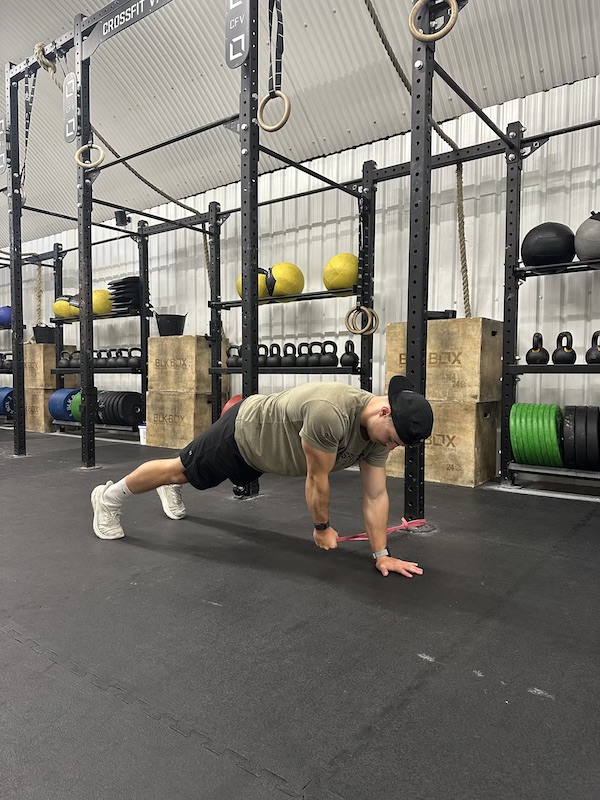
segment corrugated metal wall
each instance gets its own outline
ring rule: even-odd
[[[357,251],[358,230],[355,199],[339,192],[332,191],[263,207],[260,214],[260,264],[265,268],[283,259],[297,264],[306,274],[306,291],[322,290],[322,269],[329,258],[340,251]],[[598,155],[600,131],[594,129],[554,138],[524,163],[522,237],[533,225],[550,220],[566,223],[575,230],[592,209],[600,208]],[[467,248],[473,315],[501,319],[503,310],[504,166],[502,156],[465,164],[464,173]],[[600,327],[600,271],[527,280],[521,291],[519,350],[523,358],[534,331],[541,330],[550,351],[559,332],[568,328],[573,334],[579,362],[583,362],[593,331]],[[384,390],[385,324],[406,318],[406,294],[409,178],[379,184],[376,243],[376,306],[382,324],[375,336],[374,391]],[[151,298],[157,311],[187,313],[186,334],[208,332],[208,284],[201,233],[183,230],[150,239]],[[456,218],[455,169],[449,168],[434,173],[431,223],[430,309],[455,309],[463,317],[463,309]],[[596,118],[600,115],[600,78],[594,78],[490,109],[489,114],[503,130],[510,121],[519,120],[528,128],[527,135]],[[343,318],[353,299],[339,299],[264,306],[260,311],[262,342],[334,339],[342,347],[348,337]],[[310,167],[340,182],[360,176],[363,162],[372,158],[380,168],[409,160],[409,135],[403,135],[311,162]],[[598,404],[600,386],[591,376],[527,376],[520,383],[519,400]],[[123,241],[95,247],[94,286],[98,289],[111,279],[137,272],[137,249],[134,243]],[[239,214],[232,214],[222,227],[223,298],[235,298],[235,279],[240,271]],[[261,201],[319,186],[318,182],[291,168],[260,177],[259,194]],[[96,322],[97,347],[136,345],[138,340],[136,321]],[[447,132],[463,147],[493,138],[476,116],[469,114],[445,125]],[[239,187],[236,183],[191,199],[191,204],[202,210],[215,199],[226,209],[239,207]],[[35,267],[25,267],[25,315],[29,330],[35,319]],[[306,379],[265,375],[261,380],[260,391],[272,392]],[[233,343],[240,340],[240,309],[224,312],[224,330]],[[77,254],[70,254],[65,261],[65,290],[77,291]],[[135,386],[136,378],[99,377],[100,388]],[[49,269],[45,275],[44,316],[49,318],[52,301],[52,278]],[[0,269],[0,305],[9,302],[9,274]],[[50,251],[56,239],[46,239],[24,246],[24,250]],[[159,214],[178,218],[187,212],[167,204],[155,210]],[[74,230],[58,238],[65,248],[77,244]],[[76,344],[79,326],[67,326],[65,340]],[[10,348],[10,334],[0,331],[0,350]],[[434,141],[435,152],[446,149]]]

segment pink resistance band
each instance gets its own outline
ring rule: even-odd
[[[400,530],[405,530],[416,527],[419,527],[426,524],[426,519],[419,519],[408,521],[403,517],[401,524],[387,528],[387,535]],[[352,541],[367,541],[369,536],[365,533],[349,536],[337,537],[337,542]]]

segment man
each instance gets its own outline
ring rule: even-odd
[[[385,464],[389,452],[398,446],[414,446],[427,439],[432,430],[433,414],[428,401],[415,391],[405,376],[391,378],[387,396],[376,396],[366,391],[339,383],[310,383],[272,395],[253,395],[230,408],[210,427],[173,458],[148,461],[114,485],[111,481],[94,489],[91,498],[94,514],[94,533],[102,539],[116,539],[124,536],[120,521],[122,503],[128,496],[157,489],[165,514],[173,520],[185,517],[180,485],[188,483],[201,490],[216,486],[228,479],[237,485],[247,485],[265,473],[292,476],[306,475],[305,498],[314,525],[313,538],[318,547],[327,550],[337,547],[338,534],[329,521],[330,490],[329,473],[359,463],[363,492],[363,515],[376,567],[385,577],[390,572],[397,572],[407,577],[423,573],[417,564],[393,558],[387,548],[388,500]]]

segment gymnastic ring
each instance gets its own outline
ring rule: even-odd
[[[365,334],[370,335],[374,334],[378,328],[379,324],[379,317],[375,311],[364,306],[359,306],[348,311],[345,318],[345,323],[347,330],[351,333],[359,335]],[[361,328],[356,328],[356,317],[363,312],[367,319],[366,325]]]
[[[409,28],[410,32],[415,39],[425,42],[437,41],[449,33],[454,26],[457,20],[459,12],[458,0],[444,0],[450,8],[451,14],[448,23],[435,33],[425,34],[416,28],[415,21],[418,14],[424,6],[428,5],[431,0],[417,0],[410,13],[409,18]]]
[[[93,169],[99,166],[103,161],[105,157],[105,153],[98,145],[92,144],[85,144],[76,151],[74,158],[77,165],[85,169]],[[98,150],[99,156],[95,162],[85,162],[80,159],[81,155],[88,150]]]
[[[291,110],[291,102],[288,96],[280,90],[274,90],[273,94],[266,95],[260,103],[258,108],[257,119],[258,123],[263,130],[267,132],[274,132],[282,128],[289,118]],[[269,100],[276,96],[284,99],[284,111],[281,120],[275,124],[269,125],[264,122],[263,115],[264,110]]]

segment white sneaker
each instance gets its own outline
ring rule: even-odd
[[[164,512],[168,517],[174,520],[183,519],[186,515],[186,510],[183,501],[181,487],[176,484],[174,485],[166,485],[158,487],[157,492],[160,498]]]
[[[116,506],[110,505],[105,501],[104,496],[106,490],[112,485],[112,481],[109,481],[104,485],[97,486],[91,493],[91,501],[94,513],[93,524],[94,533],[101,539],[114,539],[123,538],[125,535],[120,523],[121,509],[120,505]]]

